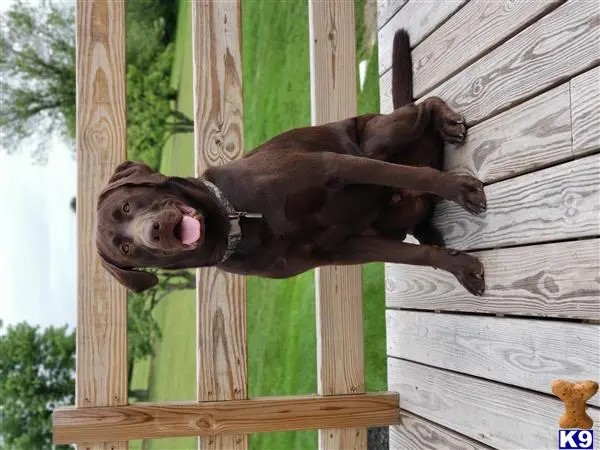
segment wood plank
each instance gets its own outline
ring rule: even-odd
[[[487,183],[514,176],[591,152],[600,148],[600,83],[600,68],[596,68],[573,79],[524,103],[470,128],[465,144],[459,147],[449,146],[446,152],[445,170],[457,173],[468,173],[476,176]]]
[[[345,394],[355,394],[364,392],[364,365],[362,299],[362,272],[360,266],[333,267],[317,268],[316,275],[317,355],[318,393],[322,395]],[[342,119],[356,114],[356,79],[354,6],[353,2],[309,0],[310,63],[311,83],[311,116],[313,125]],[[346,429],[323,429],[319,431],[319,448],[324,449],[350,448],[355,449],[367,449],[367,428]]]
[[[407,30],[410,38],[410,44],[414,49],[429,34],[442,24],[454,13],[465,4],[466,0],[446,0],[439,2],[427,0],[411,0],[378,32],[379,52],[379,73],[382,74],[391,68],[393,36],[398,29],[403,28]]]
[[[79,408],[122,405],[128,402],[127,361],[127,314],[126,291],[101,265],[95,246],[96,213],[95,208],[97,197],[118,164],[126,158],[125,39],[125,20],[123,3],[106,0],[77,0],[76,5],[77,147],[78,174],[77,193],[78,254],[77,259],[77,299],[76,404]],[[82,448],[95,449],[127,450],[127,442],[115,442],[91,445],[87,444]]]
[[[377,0],[377,17],[378,29],[382,28],[403,6],[408,0]]]
[[[450,172],[473,175],[487,183],[514,176],[572,158],[572,147],[570,95],[569,83],[565,83],[522,104],[468,129],[468,137],[462,146],[447,146],[445,153],[445,170]]]
[[[552,395],[551,382],[556,379],[565,378],[577,380],[596,379],[600,371],[600,325],[539,320],[448,314],[424,312],[388,310],[386,314],[387,326],[387,355],[496,381]],[[589,402],[600,407],[600,396],[596,396]]]
[[[192,2],[193,40],[195,146],[196,171],[198,175],[211,166],[223,164],[243,156],[243,115],[241,37],[241,14],[239,1],[221,2]],[[197,270],[197,400],[202,401],[243,399],[248,397],[247,382],[246,286],[244,278],[211,267]],[[207,438],[202,436],[198,441],[199,448],[246,449],[248,445],[247,435],[237,434]]]
[[[485,188],[489,206],[485,213],[475,216],[469,214],[457,205],[446,201],[440,203],[436,209],[434,222],[444,236],[447,246],[463,250],[470,250],[509,246],[583,237],[592,237],[600,235],[600,154],[587,157],[490,185]]]
[[[583,155],[600,149],[600,67],[596,67],[575,78],[571,82],[572,119],[573,121],[573,153],[576,155]]]
[[[428,95],[441,97],[453,108],[463,114],[471,126],[508,108],[513,105],[544,91],[600,63],[600,46],[596,45],[600,38],[600,13],[595,3],[582,0],[571,0],[548,14],[500,46],[484,56],[433,90]],[[391,74],[389,70],[380,80],[382,112],[388,113],[392,111],[391,88]]]
[[[563,403],[557,398],[505,385],[422,365],[408,361],[388,358],[388,383],[391,389],[398,392],[402,401],[402,408],[495,448],[527,448],[532,449],[557,448],[557,436],[558,422],[565,409]],[[588,412],[594,419],[594,429],[596,436],[600,431],[600,410],[588,406]]]
[[[326,427],[381,426],[399,423],[399,399],[397,393],[374,393],[368,394],[329,396],[301,396],[267,397],[243,400],[208,402],[193,402],[136,403],[131,405],[106,408],[60,408],[54,411],[53,420],[55,427],[54,441],[59,444],[100,441],[108,437],[112,439],[145,439],[205,435],[214,436],[221,433],[234,433],[239,435],[245,433],[299,430]]]
[[[490,450],[491,448],[483,444],[454,432],[401,409],[400,413],[401,425],[395,426],[391,426],[389,430],[389,446],[390,450]]]
[[[462,8],[415,49],[413,53],[414,83],[414,96],[418,98],[463,68],[523,29],[540,17],[556,7],[565,0],[508,0],[502,1],[472,0]]]
[[[392,308],[408,308],[426,310],[454,311],[532,316],[559,317],[600,320],[600,250],[600,239],[591,239],[530,246],[474,252],[485,268],[486,292],[482,297],[472,295],[449,273],[431,268],[394,264],[386,264],[386,306]]]

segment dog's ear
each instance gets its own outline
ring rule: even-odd
[[[105,197],[112,191],[124,185],[144,185],[155,186],[164,184],[169,178],[157,172],[147,165],[140,162],[127,160],[119,164],[98,196],[98,207],[99,209]]]
[[[151,175],[156,173],[152,168],[145,164],[141,162],[133,161],[126,160],[118,165],[112,175],[108,181],[109,184],[111,184],[126,178],[144,176]]]
[[[133,292],[138,293],[151,288],[157,284],[159,280],[156,275],[146,271],[133,269],[126,269],[113,264],[107,261],[103,258],[101,258],[103,267],[123,285]]]

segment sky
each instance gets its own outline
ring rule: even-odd
[[[48,162],[44,167],[34,166],[27,150],[8,155],[0,141],[0,317],[5,326],[23,321],[43,327],[68,325],[73,328],[76,323],[76,218],[70,207],[70,202],[76,191],[76,164],[69,147],[58,138],[52,137]],[[12,2],[7,0],[0,2],[0,15]]]
[[[70,202],[76,191],[76,165],[69,149],[55,137],[52,143],[47,165],[41,167],[33,165],[27,151],[8,156],[4,148],[0,150],[0,318],[6,325],[25,321],[33,325],[75,326],[76,316],[76,218],[70,207]]]

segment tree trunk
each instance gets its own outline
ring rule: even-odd
[[[149,397],[149,389],[139,389],[133,390],[129,389],[128,393],[128,397],[136,399],[138,401],[147,401]]]
[[[171,116],[178,120],[175,122],[181,124],[191,126],[193,129],[194,121],[190,118],[184,113],[178,110],[172,110],[171,112]]]

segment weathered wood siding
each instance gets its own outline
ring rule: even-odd
[[[434,220],[449,246],[474,253],[483,261],[486,274],[486,294],[481,298],[469,294],[450,274],[433,268],[386,264],[386,288],[389,389],[400,393],[402,425],[391,428],[390,449],[557,448],[558,421],[564,407],[551,393],[550,384],[553,379],[598,379],[600,372],[600,65],[600,12],[597,3],[583,0],[557,1],[520,0],[491,2],[483,0],[436,2],[412,0],[405,2],[379,2],[379,28],[381,112],[391,112],[391,46],[395,30],[406,27],[411,37],[415,101],[438,95],[464,116],[469,126],[467,141],[461,147],[446,146],[445,170],[475,175],[485,182],[489,211],[474,217],[448,201],[438,204]],[[600,395],[590,399],[588,410],[596,422],[596,434],[600,423]]]

